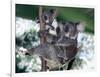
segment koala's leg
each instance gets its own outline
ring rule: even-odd
[[[43,57],[39,57],[41,58],[41,63],[42,61],[41,66],[41,71],[46,71],[47,69],[47,65],[46,67],[47,64],[45,60],[44,61]]]
[[[69,62],[67,70],[70,70],[72,67],[73,63],[75,60],[75,58],[73,59]]]

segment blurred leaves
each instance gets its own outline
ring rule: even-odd
[[[28,49],[32,47],[33,46],[37,46],[39,43],[39,38],[36,30],[38,26],[37,24],[36,26],[36,23],[34,21],[23,18],[19,17],[16,17],[16,39],[15,37],[16,42],[16,46],[23,46],[24,48],[28,48]]]

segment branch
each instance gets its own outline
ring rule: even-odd
[[[41,31],[45,30],[45,26],[43,22],[42,17],[43,13],[42,15],[43,11],[42,13],[43,10],[43,7],[41,6],[39,6],[39,14],[40,26],[40,31]],[[41,71],[46,71],[46,61],[42,58],[44,57],[40,57],[42,62],[41,68],[42,67]],[[42,37],[40,37],[40,42],[42,46],[44,44],[46,40],[46,36],[44,36],[44,33]]]
[[[44,27],[43,23],[42,18],[42,13],[43,9],[42,6],[39,6],[39,14],[40,26],[40,30],[43,30],[43,25]]]

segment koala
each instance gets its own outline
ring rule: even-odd
[[[64,23],[59,23],[58,27],[56,28],[57,36],[59,36],[59,40],[56,42],[60,44],[59,45],[62,43],[63,45],[66,44],[66,46],[70,44],[71,46],[71,44],[76,42],[73,41],[77,41],[78,33],[83,31],[84,25],[83,26],[81,22],[75,22],[77,23],[73,22],[68,22]],[[75,44],[75,45],[76,45],[77,44]]]
[[[78,33],[83,31],[84,29],[84,25],[80,22],[75,22],[77,23],[73,22],[67,22],[65,23],[59,23],[59,24],[56,30],[57,34],[58,37],[59,35],[59,39],[56,41],[55,46],[57,46],[60,50],[58,54],[58,57],[62,59],[61,62],[62,63],[66,63],[67,60],[72,60],[72,62],[75,57],[78,51],[77,48],[77,41]],[[70,69],[69,67],[68,69]]]

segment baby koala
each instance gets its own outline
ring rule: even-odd
[[[71,60],[72,60],[72,62],[75,57],[78,51],[77,48],[78,50],[77,45],[77,41],[78,33],[83,31],[84,29],[84,24],[80,22],[68,22],[64,23],[59,23],[59,24],[56,30],[57,34],[58,37],[59,35],[59,39],[56,41],[55,46],[57,46],[60,50],[58,54],[58,57],[61,58],[61,63],[66,63],[66,61]]]
[[[66,46],[72,45],[77,46],[77,40],[78,34],[79,32],[83,32],[85,28],[85,24],[82,22],[68,22],[64,23],[59,23],[59,24],[57,28],[59,30],[58,33],[56,29],[57,35],[58,36],[60,37],[56,43],[56,44],[61,45],[59,44],[63,44],[63,46],[67,45]]]

